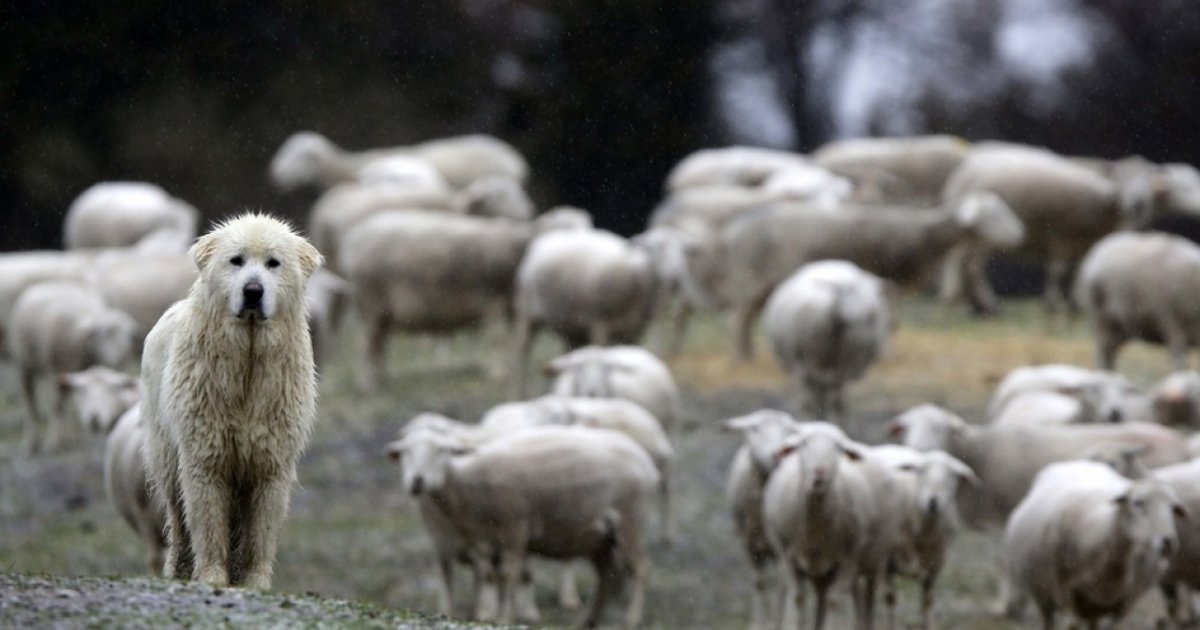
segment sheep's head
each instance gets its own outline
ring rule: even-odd
[[[1153,407],[1155,422],[1167,425],[1194,425],[1200,422],[1200,372],[1184,371],[1169,375],[1155,387],[1153,395]]]
[[[1200,173],[1192,166],[1185,164],[1152,165],[1142,163],[1139,168],[1128,168],[1134,173],[1119,179],[1118,204],[1124,226],[1132,228],[1143,227],[1162,214],[1174,213],[1200,216]]]
[[[788,438],[782,451],[785,455],[791,452],[798,454],[804,491],[819,495],[827,493],[835,484],[842,459],[860,461],[864,456],[858,445],[847,440],[843,432],[814,427],[809,430],[799,433]]]
[[[84,371],[62,374],[58,376],[59,386],[70,394],[74,401],[79,420],[86,429],[95,433],[106,433],[110,431],[119,417],[139,401],[141,394],[140,381],[137,377],[102,366],[93,366]]]
[[[114,368],[120,367],[132,357],[134,348],[135,336],[138,330],[138,325],[132,317],[117,309],[107,309],[101,312],[83,318],[78,325],[86,340],[86,347],[93,363]]]
[[[910,409],[892,419],[885,428],[890,435],[903,438],[903,444],[924,451],[945,450],[955,435],[961,435],[967,431],[968,425],[961,417],[941,407],[930,404],[925,404]]]
[[[999,247],[1015,247],[1024,240],[1025,228],[1010,206],[998,196],[989,192],[976,192],[968,195],[959,202],[954,211],[955,218],[958,224],[981,240]]]
[[[722,427],[727,431],[738,431],[742,433],[756,466],[763,472],[768,472],[775,467],[788,439],[799,431],[802,425],[791,415],[783,411],[771,409],[762,409],[749,414],[729,419],[723,422]]]
[[[274,156],[270,165],[270,177],[275,186],[281,190],[286,191],[306,185],[315,185],[324,184],[331,164],[338,156],[340,149],[321,134],[309,131],[302,131],[294,134],[287,139]]]
[[[955,498],[959,484],[963,482],[979,487],[982,483],[968,465],[940,450],[926,453],[924,458],[919,462],[903,464],[900,468],[918,475],[917,492],[918,509],[927,518],[934,518],[947,514],[951,520],[956,520]]]
[[[1145,444],[1132,444],[1125,442],[1112,442],[1093,445],[1084,453],[1083,458],[1105,464],[1123,476],[1132,479],[1138,479],[1146,476],[1148,470],[1141,459],[1151,448]]]
[[[1112,499],[1118,510],[1117,522],[1120,531],[1129,538],[1149,547],[1149,551],[1157,556],[1164,570],[1179,548],[1176,521],[1189,519],[1188,511],[1171,488],[1156,479],[1148,478],[1133,482],[1124,492]]]
[[[593,221],[591,216],[587,211],[577,207],[564,205],[552,208],[538,215],[534,220],[534,224],[537,231],[542,232],[553,230],[588,230],[593,229]]]
[[[472,450],[466,443],[454,436],[427,429],[414,431],[389,444],[386,449],[386,454],[391,460],[400,464],[404,491],[415,497],[428,493],[437,493],[444,487],[447,471],[454,457],[467,454]]]
[[[489,176],[474,181],[461,192],[457,200],[457,207],[460,212],[468,215],[505,218],[523,221],[532,220],[534,213],[534,205],[522,185],[512,178],[501,176]]]

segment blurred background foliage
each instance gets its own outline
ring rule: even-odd
[[[593,211],[600,225],[626,233],[637,231],[661,194],[662,177],[681,156],[700,147],[734,143],[766,144],[807,151],[832,138],[851,135],[950,132],[972,139],[999,138],[1040,144],[1066,153],[1116,157],[1137,153],[1154,160],[1200,162],[1200,11],[1191,0],[730,0],[414,0],[389,3],[299,2],[142,2],[116,4],[72,1],[16,2],[0,10],[0,236],[0,250],[58,246],[62,216],[73,197],[96,180],[127,179],[156,182],[213,218],[247,207],[269,209],[303,223],[312,193],[278,196],[264,176],[269,158],[288,134],[301,129],[317,130],[348,149],[401,144],[460,133],[490,132],[515,144],[531,161],[538,204],[572,203]]]

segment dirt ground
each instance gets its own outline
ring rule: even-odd
[[[425,410],[474,421],[491,405],[504,401],[504,384],[494,375],[508,356],[501,336],[464,333],[442,342],[421,338],[398,339],[391,347],[391,378],[382,392],[364,396],[354,388],[359,342],[352,321],[342,332],[337,354],[323,371],[320,423],[299,470],[300,483],[279,548],[275,587],[280,594],[310,593],[363,601],[391,609],[436,610],[432,547],[421,529],[414,505],[399,492],[397,471],[382,450],[405,420]],[[759,358],[747,365],[732,362],[723,319],[713,316],[697,320],[684,353],[670,364],[685,393],[686,422],[673,435],[678,456],[673,478],[681,540],[670,548],[652,539],[650,550],[654,565],[647,601],[647,628],[734,628],[747,624],[751,572],[734,535],[724,496],[724,479],[739,437],[719,431],[719,420],[764,407],[789,407],[792,388],[759,339]],[[1013,366],[1046,362],[1092,363],[1090,341],[1083,322],[1048,324],[1035,302],[1013,303],[999,320],[979,321],[929,302],[906,303],[886,357],[849,391],[850,433],[868,442],[880,442],[882,421],[923,401],[943,404],[977,423],[994,384]],[[145,552],[104,496],[101,467],[103,438],[84,434],[76,423],[67,424],[65,445],[54,455],[25,458],[16,453],[24,413],[11,367],[0,363],[0,573],[42,573],[60,576],[144,576]],[[988,612],[996,593],[999,531],[964,531],[955,543],[936,595],[941,627],[984,630],[1028,627],[1035,621],[1031,610],[1023,624],[1000,619]],[[1147,384],[1169,372],[1164,351],[1135,344],[1122,353],[1119,366],[1136,382]],[[551,625],[570,624],[576,613],[557,609],[553,586],[557,573],[548,563],[535,565],[544,620]],[[1126,627],[1152,627],[1162,607],[1156,594],[1144,598]],[[902,582],[901,618],[914,619],[916,589]],[[843,597],[833,614],[831,628],[850,627],[849,602]],[[539,361],[557,354],[559,343],[546,339],[535,350]],[[657,324],[647,344],[659,349],[666,332]],[[460,571],[457,587],[460,602],[466,601],[467,581]]]

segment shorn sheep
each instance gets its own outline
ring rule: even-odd
[[[65,411],[66,389],[58,387],[56,408],[45,435],[39,439],[39,426],[43,424],[43,415],[37,402],[37,383],[44,379],[65,372],[79,371],[94,365],[120,367],[132,358],[136,322],[125,313],[107,306],[97,292],[82,284],[66,282],[51,282],[35,285],[24,292],[14,307],[8,326],[12,334],[11,352],[19,374],[29,414],[22,449],[28,453],[56,448],[60,435],[60,420]]]
[[[199,218],[197,210],[189,204],[170,195],[156,185],[140,182],[102,182],[89,187],[73,201],[64,220],[64,244],[67,249],[88,249],[126,247],[133,246],[144,237],[159,230],[169,230],[188,240],[195,237]]]
[[[811,263],[801,268],[777,288],[765,306],[764,327],[780,365],[795,378],[804,397],[805,406],[814,417],[840,419],[845,415],[844,388],[848,382],[858,379],[881,354],[886,344],[889,330],[889,311],[882,281],[849,262],[833,260]]]
[[[304,283],[322,262],[316,249],[282,222],[263,215],[245,214],[224,222],[197,241],[190,251],[201,273],[186,299],[174,304],[154,327],[147,338],[141,367],[145,393],[140,412],[146,433],[147,470],[167,515],[168,552],[163,571],[167,577],[197,580],[216,585],[234,584],[261,589],[270,588],[277,542],[285,517],[299,459],[316,417],[316,377],[305,314]]]

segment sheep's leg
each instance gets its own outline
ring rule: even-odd
[[[443,617],[453,617],[453,594],[454,558],[452,554],[446,553],[439,553],[437,558],[438,580],[438,611]]]
[[[983,250],[970,252],[964,262],[963,273],[966,279],[970,305],[974,313],[984,316],[995,315],[998,311],[998,299],[986,275],[987,252]]]
[[[22,440],[22,451],[28,454],[34,454],[40,451],[40,443],[38,437],[39,428],[43,423],[43,419],[39,411],[37,403],[36,378],[32,371],[23,370],[21,376],[22,390],[28,411],[28,415],[25,427],[25,433]]]
[[[811,580],[814,587],[816,599],[816,611],[813,626],[813,630],[821,630],[824,626],[827,611],[828,597],[828,591],[836,575],[836,570],[832,570],[822,576],[813,576]]]
[[[601,322],[592,322],[589,326],[589,344],[597,346],[607,346],[610,342],[611,334],[608,324]]]
[[[371,313],[366,309],[361,309],[364,340],[363,356],[364,360],[360,386],[364,392],[373,392],[386,380],[386,364],[387,318],[381,313]]]
[[[522,570],[519,584],[515,596],[516,615],[520,620],[533,622],[540,621],[540,614],[536,602],[536,597],[532,573],[527,564]]]
[[[512,399],[520,400],[525,398],[526,388],[526,368],[528,364],[535,331],[534,325],[528,314],[518,311],[515,324],[513,348],[512,383]]]
[[[665,466],[660,472],[660,482],[659,486],[660,500],[660,540],[667,545],[673,544],[676,536],[675,528],[671,513],[671,496],[669,482],[669,471]]]
[[[1069,261],[1059,257],[1053,257],[1047,264],[1044,291],[1044,299],[1048,317],[1066,313],[1068,305],[1068,299],[1064,292],[1064,288],[1070,268]]]
[[[648,562],[643,551],[639,550],[627,557],[632,579],[632,586],[629,598],[629,602],[624,621],[624,630],[632,630],[640,625],[643,614],[644,606],[645,591],[649,570]]]
[[[736,359],[741,362],[747,362],[753,359],[754,354],[753,339],[754,327],[769,295],[768,291],[736,307],[733,320],[733,333],[736,344],[735,349]]]
[[[191,535],[195,558],[195,565],[192,578],[218,587],[229,584],[230,524],[231,490],[226,482],[218,476],[200,471],[196,465],[188,462],[181,462],[181,468],[186,471],[195,471],[195,476],[180,479],[184,503],[184,511],[186,526]]]
[[[692,305],[682,296],[677,296],[672,313],[672,327],[667,351],[668,357],[676,357],[682,352],[686,339],[686,334],[692,312]]]
[[[614,546],[610,546],[592,558],[592,563],[597,574],[597,584],[588,610],[579,625],[585,628],[594,628],[598,624],[604,605],[616,590],[617,583],[620,577],[615,556]]]
[[[785,582],[784,591],[784,598],[780,621],[780,630],[799,630],[802,622],[801,616],[804,605],[804,581],[808,578],[791,562],[781,559],[779,568]]]
[[[1055,622],[1055,611],[1053,607],[1049,605],[1041,605],[1040,608],[1042,616],[1043,630],[1055,630],[1056,623]]]
[[[495,566],[488,554],[476,553],[472,555],[472,563],[475,569],[477,585],[477,596],[475,608],[475,620],[491,622],[495,620],[498,614],[499,602],[499,590],[498,577]]]
[[[965,271],[968,257],[970,253],[966,245],[956,245],[946,255],[941,266],[938,285],[938,297],[941,302],[946,303],[956,302],[964,296]]]
[[[523,545],[519,548],[507,549],[499,553],[499,581],[500,608],[498,622],[503,625],[512,623],[514,616],[514,604],[516,596],[516,591],[519,585],[525,562]]]
[[[565,563],[562,569],[560,577],[559,599],[561,607],[566,610],[577,610],[582,604],[578,591],[576,576],[577,565],[574,561]]]
[[[270,589],[273,572],[273,565],[276,552],[278,535],[287,512],[292,480],[289,476],[261,482],[250,496],[249,504],[244,506],[246,520],[244,524],[243,545],[245,552],[243,556],[245,569],[242,582],[245,587],[259,589]]]
[[[754,560],[754,590],[751,596],[751,629],[756,630],[763,630],[767,627],[766,616],[767,600],[768,596],[767,587],[766,563],[759,560]]]
[[[859,579],[861,583],[860,586],[859,601],[857,606],[859,617],[856,625],[863,630],[871,630],[873,626],[877,575],[875,571],[871,570],[862,574]]]
[[[933,616],[934,588],[938,573],[934,572],[923,577],[921,581],[921,628],[924,630],[936,630],[936,622]]]
[[[47,452],[54,452],[60,444],[63,424],[67,417],[70,388],[61,385],[54,388],[55,398],[53,414],[48,419],[43,448]]]
[[[885,608],[885,626],[888,630],[892,630],[895,626],[895,622],[897,598],[895,588],[895,580],[896,572],[890,561],[888,566],[885,570],[883,578],[883,597]]]
[[[1105,321],[1103,317],[1096,315],[1093,319],[1093,325],[1096,341],[1096,364],[1100,369],[1109,370],[1114,370],[1117,353],[1121,345],[1127,340],[1127,336],[1117,326]]]

